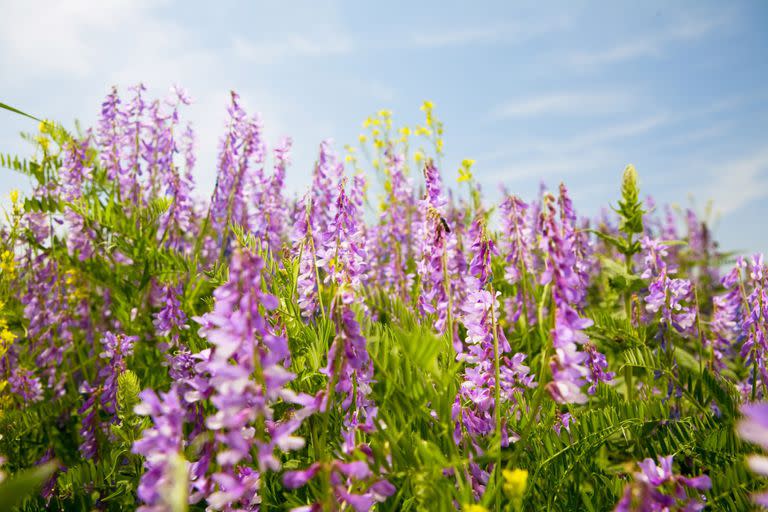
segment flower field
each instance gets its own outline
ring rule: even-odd
[[[106,96],[95,127],[70,131],[51,121],[40,121],[29,156],[2,155],[3,180],[30,180],[31,194],[12,193],[0,227],[0,510],[291,511],[648,511],[747,510],[767,504],[768,439],[768,269],[761,255],[742,257],[719,248],[706,221],[695,212],[658,204],[640,193],[641,177],[632,165],[615,175],[616,199],[597,219],[579,215],[564,184],[541,188],[539,196],[524,199],[505,189],[497,202],[483,198],[469,159],[457,170],[443,168],[443,127],[431,102],[424,102],[422,124],[401,128],[387,110],[368,118],[355,148],[323,141],[304,194],[290,195],[285,184],[293,143],[287,138],[268,146],[259,117],[247,113],[233,92],[220,139],[214,190],[194,188],[195,132],[183,119],[188,96],[180,89],[157,101],[140,86]]]

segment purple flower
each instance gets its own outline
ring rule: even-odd
[[[180,474],[187,474],[186,463],[183,458],[186,438],[183,431],[185,412],[176,387],[174,385],[168,393],[161,393],[160,397],[151,389],[143,390],[139,396],[141,402],[135,408],[136,414],[151,417],[152,426],[142,431],[142,437],[134,442],[132,452],[144,456],[144,472],[141,477],[137,491],[138,498],[145,504],[139,510],[145,512],[160,512],[168,509],[171,505],[173,489],[179,485],[176,480]],[[186,483],[182,482],[185,493]],[[180,472],[178,465],[183,465]]]
[[[461,319],[468,333],[465,341],[466,351],[457,355],[457,359],[467,361],[462,383],[452,409],[452,418],[455,424],[454,441],[458,444],[462,437],[462,432],[466,432],[474,442],[478,437],[492,434],[496,430],[495,415],[504,411],[501,428],[502,445],[506,446],[512,438],[516,440],[517,436],[508,432],[506,414],[512,414],[517,404],[515,393],[521,393],[528,387],[534,387],[533,376],[529,375],[529,368],[523,365],[525,354],[519,353],[509,356],[511,348],[498,323],[499,307],[497,298],[500,294],[496,292],[495,296],[484,288],[491,278],[491,257],[496,253],[493,242],[488,238],[481,212],[470,230],[474,237],[470,251],[473,256],[469,268],[470,276],[466,281],[470,290],[463,303]],[[496,385],[496,339],[498,342],[500,403],[496,403],[495,395]]]
[[[372,260],[377,283],[392,290],[406,302],[409,298],[409,293],[413,280],[413,274],[407,271],[406,264],[411,255],[413,235],[412,222],[416,213],[416,206],[411,181],[404,172],[404,157],[390,148],[386,151],[387,189],[387,201],[382,203],[382,211],[379,217],[379,223],[372,239],[372,246],[369,251]]]
[[[266,316],[278,306],[278,299],[262,290],[262,273],[264,266],[262,259],[251,251],[237,249],[233,255],[229,270],[229,280],[214,291],[214,310],[194,319],[201,324],[200,335],[213,344],[213,349],[203,354],[197,368],[208,377],[210,400],[216,412],[206,418],[205,426],[215,434],[216,462],[221,469],[210,477],[215,488],[206,498],[215,511],[240,506],[250,510],[258,504],[259,476],[246,466],[255,448],[260,471],[279,469],[280,465],[273,452],[277,448],[286,451],[303,447],[303,440],[292,435],[306,416],[314,410],[296,412],[293,420],[274,421],[273,405],[280,399],[290,403],[308,404],[307,397],[299,395],[283,387],[294,378],[287,368],[291,361],[287,340],[275,333]],[[265,428],[257,429],[260,424]]]
[[[605,355],[599,352],[593,343],[587,343],[583,346],[587,355],[586,365],[589,370],[586,380],[590,385],[587,393],[594,394],[599,382],[610,382],[615,376],[614,372],[607,371],[608,365]]]
[[[656,313],[660,312],[662,324],[672,327],[681,333],[689,331],[694,325],[696,313],[693,307],[684,304],[693,300],[692,286],[691,282],[684,279],[672,279],[668,277],[668,272],[666,268],[661,268],[661,274],[649,285],[648,294],[645,298],[647,312]]]
[[[739,434],[744,440],[761,446],[763,450],[768,450],[768,401],[759,403],[745,404],[741,408],[744,418],[738,423],[737,428]],[[753,455],[748,458],[748,463],[752,471],[764,477],[768,475],[768,457],[760,455]],[[764,491],[753,495],[754,502],[763,506],[768,506],[768,492]]]
[[[529,207],[523,200],[514,195],[508,195],[501,204],[502,219],[503,247],[507,264],[505,268],[505,278],[512,284],[516,284],[522,279],[524,274],[532,274],[533,268],[532,250],[534,242],[531,228],[527,221],[527,214]]]
[[[681,510],[693,512],[703,510],[705,506],[704,498],[700,493],[690,496],[690,490],[706,490],[711,488],[710,478],[706,475],[690,478],[674,474],[672,467],[673,456],[659,457],[658,467],[651,458],[647,458],[638,464],[641,471],[634,474],[634,482],[626,487],[623,495],[616,507],[616,512],[664,512],[670,510]]]
[[[82,456],[88,459],[95,458],[98,452],[98,432],[106,427],[100,423],[99,410],[104,411],[110,415],[110,423],[117,421],[117,404],[118,378],[127,368],[126,358],[131,356],[133,352],[133,344],[138,338],[134,336],[115,335],[110,332],[106,332],[102,342],[104,350],[99,355],[105,362],[98,372],[98,385],[95,387],[85,380],[81,385],[78,391],[86,397],[77,412],[82,416],[80,433],[83,440],[79,448]]]
[[[173,346],[177,345],[180,331],[189,327],[186,324],[187,316],[181,308],[179,298],[183,293],[181,285],[173,286],[165,284],[162,288],[162,308],[154,316],[153,322],[158,336],[169,337]]]
[[[86,165],[86,157],[91,143],[90,136],[81,141],[72,140],[65,149],[63,161],[59,173],[61,184],[62,199],[73,203],[83,195],[83,189],[91,179],[92,169]],[[86,226],[83,217],[70,206],[64,206],[64,218],[68,228],[67,245],[70,254],[76,255],[81,262],[93,256],[93,246],[95,235],[93,229]]]
[[[101,368],[98,375],[101,382],[103,390],[101,394],[101,405],[103,410],[108,413],[114,415],[116,411],[116,400],[118,380],[119,375],[125,371],[127,367],[126,358],[133,354],[133,345],[139,338],[135,336],[126,336],[121,334],[115,335],[110,332],[106,332],[102,342],[104,349],[99,357],[105,360],[106,364]]]
[[[341,435],[345,438],[344,450],[351,451],[355,445],[354,439],[357,431],[372,432],[375,428],[374,423],[378,410],[374,402],[369,398],[373,375],[373,365],[367,350],[366,341],[362,334],[354,312],[345,301],[345,292],[341,291],[331,311],[331,315],[336,325],[336,334],[328,353],[327,365],[324,372],[329,378],[329,385],[336,384],[328,392],[329,397],[332,391],[339,394],[342,400],[341,407],[344,412],[344,431]]]
[[[367,256],[365,250],[365,237],[356,207],[346,194],[344,181],[338,185],[338,196],[336,202],[336,214],[323,234],[321,247],[317,247],[317,265],[325,271],[326,275],[324,282],[339,285],[349,285],[353,289],[359,289],[366,279],[367,265]]]
[[[766,361],[768,360],[768,339],[766,339],[766,325],[768,321],[768,286],[766,286],[766,272],[762,254],[756,254],[750,259],[749,272],[749,282],[752,290],[747,297],[745,310],[741,330],[745,337],[741,350],[741,355],[744,359],[745,365],[757,369],[751,374],[753,395],[758,388],[765,389],[768,384],[768,369]]]
[[[239,103],[239,96],[232,91],[230,104],[228,111],[230,118],[227,132],[220,144],[218,173],[215,187],[208,214],[213,232],[206,249],[209,258],[214,258],[224,249],[228,248],[230,242],[229,226],[232,222],[243,226],[248,226],[247,192],[256,185],[260,186],[263,175],[260,166],[264,160],[265,149],[262,140],[262,126],[258,117],[249,118]]]
[[[283,479],[284,485],[291,489],[299,488],[305,485],[320,473],[327,474],[332,486],[333,496],[338,505],[348,505],[357,512],[369,512],[377,502],[383,502],[397,490],[388,480],[379,479],[374,475],[366,461],[358,460],[350,462],[344,462],[340,460],[334,460],[329,463],[315,463],[303,470],[285,472]],[[292,509],[295,511],[300,510],[313,511],[322,509],[320,504],[316,503],[308,506]]]
[[[318,289],[316,259],[316,241],[312,232],[310,220],[312,204],[306,204],[308,197],[306,196],[297,203],[297,213],[295,221],[294,253],[298,255],[299,272],[297,281],[298,303],[302,317],[309,319],[318,311]]]
[[[32,371],[22,368],[14,368],[8,380],[11,391],[24,401],[24,403],[33,403],[42,400],[43,396],[42,386],[39,380]]]
[[[725,365],[723,360],[732,350],[732,345],[743,336],[741,327],[744,320],[744,310],[740,287],[741,283],[741,270],[743,261],[740,257],[740,263],[724,276],[721,281],[727,292],[713,297],[713,312],[710,326],[713,337],[707,343],[712,347],[716,371],[723,369]]]
[[[577,259],[572,228],[567,225],[572,215],[568,210],[568,203],[561,200],[561,225],[557,221],[553,195],[547,194],[544,198],[544,209],[541,214],[542,234],[540,245],[547,256],[545,269],[540,280],[541,284],[551,284],[555,323],[551,332],[555,354],[550,364],[554,380],[546,386],[553,399],[559,403],[585,403],[587,398],[580,389],[589,381],[594,384],[599,381],[610,378],[612,374],[603,372],[601,367],[602,361],[595,352],[591,356],[578,350],[578,346],[588,342],[588,336],[582,331],[593,324],[591,320],[581,317],[574,306],[584,297],[584,288],[585,284],[576,267]],[[591,367],[586,366],[588,358],[594,363]]]
[[[448,203],[442,192],[442,184],[439,172],[432,160],[428,160],[424,168],[425,183],[427,192],[420,204],[420,213],[422,217],[416,229],[416,236],[419,243],[419,254],[416,262],[421,285],[421,291],[418,301],[419,308],[422,314],[437,314],[434,327],[439,334],[445,332],[449,318],[456,319],[461,302],[460,291],[464,291],[460,278],[466,258],[459,248],[456,234],[449,225],[447,207]],[[454,321],[450,337],[457,352],[462,350]]]

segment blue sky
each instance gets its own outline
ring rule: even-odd
[[[319,142],[331,136],[339,145],[355,142],[363,119],[380,108],[389,108],[402,122],[418,121],[420,101],[431,98],[446,126],[444,172],[452,181],[461,158],[476,159],[475,173],[490,197],[496,197],[499,182],[525,197],[533,196],[541,179],[554,186],[562,180],[569,184],[580,212],[592,214],[616,198],[620,173],[628,162],[638,167],[644,191],[663,201],[704,210],[708,200],[714,200],[715,232],[725,248],[768,251],[768,136],[768,3],[764,2],[384,2],[216,2],[179,2],[143,0],[57,2],[29,0],[22,2],[4,2],[0,22],[0,101],[70,125],[74,119],[91,124],[109,87],[143,82],[161,96],[173,82],[185,86],[196,101],[186,114],[199,132],[198,184],[207,193],[213,183],[216,144],[223,127],[228,90],[239,91],[248,110],[261,112],[271,141],[290,134],[295,140],[294,164],[289,173],[289,187],[296,192],[306,187]],[[27,152],[17,132],[34,129],[33,122],[0,113],[0,152]],[[0,173],[0,195],[24,184],[21,178]]]

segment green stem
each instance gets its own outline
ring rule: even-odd
[[[447,248],[444,242],[443,247],[442,261],[443,271],[443,284],[448,301],[447,316],[447,325],[449,336],[449,342],[452,347],[454,339],[453,318],[452,311],[453,307],[449,276],[448,273],[448,269]]]
[[[626,389],[626,397],[628,402],[631,402],[634,398],[633,371],[631,367],[627,366],[624,370],[624,377]],[[633,241],[633,234],[629,233],[627,236],[627,253],[625,253],[625,267],[627,274],[632,274],[632,254],[631,249]],[[631,296],[630,291],[626,290],[624,293],[624,299],[625,313],[628,321],[631,323],[632,319]]]
[[[539,382],[534,399],[533,405],[530,411],[530,417],[521,435],[521,439],[527,439],[531,429],[535,422],[535,415],[544,398],[545,380],[546,365],[549,351],[549,339],[544,328],[544,315],[543,310],[550,291],[550,283],[547,283],[543,289],[542,296],[537,309],[537,320],[539,335],[542,343],[539,373]]]

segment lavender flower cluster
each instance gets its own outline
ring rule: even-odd
[[[388,110],[368,119],[359,141],[375,175],[366,175],[355,147],[340,156],[329,139],[320,144],[308,192],[292,198],[287,185],[293,141],[286,137],[270,148],[260,116],[247,114],[239,95],[232,93],[218,153],[215,185],[208,198],[194,196],[195,134],[181,119],[190,96],[175,87],[167,100],[150,100],[141,84],[122,97],[114,88],[104,101],[96,127],[74,136],[52,122],[41,123],[33,191],[22,201],[16,196],[0,230],[0,427],[0,452],[13,473],[37,461],[56,460],[59,469],[44,485],[44,505],[66,509],[169,511],[336,510],[565,510],[614,508],[619,511],[702,510],[760,487],[742,467],[744,449],[729,435],[736,427],[744,439],[768,450],[765,400],[768,396],[768,271],[761,255],[726,261],[703,220],[689,209],[678,218],[670,208],[658,215],[652,198],[640,202],[636,170],[625,171],[619,208],[596,219],[578,216],[565,184],[527,201],[502,189],[499,201],[485,203],[466,159],[458,172],[467,192],[449,186],[443,161],[443,127],[426,101],[424,124],[396,129]],[[765,456],[753,454],[747,464],[758,474],[767,474]],[[738,491],[726,489],[735,475],[743,478]]]

